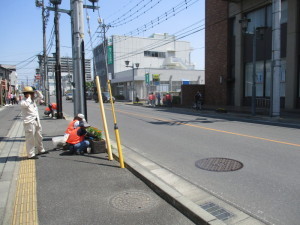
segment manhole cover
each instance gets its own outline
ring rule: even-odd
[[[224,158],[206,158],[204,159],[203,159],[196,161],[195,165],[199,168],[205,170],[211,171],[222,172],[233,171],[241,169],[243,166],[244,165],[240,162],[232,159]]]
[[[133,211],[137,212],[142,211],[146,209],[154,207],[156,203],[152,198],[151,196],[143,192],[137,191],[127,191],[118,194],[110,199],[110,205],[115,208],[120,210],[127,211]]]

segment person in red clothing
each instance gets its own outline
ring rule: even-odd
[[[69,149],[71,153],[76,153],[77,155],[82,154],[80,155],[84,154],[84,150],[88,148],[90,144],[91,143],[87,140],[85,140],[85,136],[89,134],[88,133],[85,129],[91,126],[86,122],[84,121],[80,121],[79,123],[79,127],[75,128],[74,130],[70,132],[67,142],[69,145]]]
[[[166,96],[166,102],[168,107],[172,107],[172,98],[170,93],[167,93]]]

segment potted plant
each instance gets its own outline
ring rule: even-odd
[[[106,143],[104,139],[102,137],[102,131],[95,127],[88,127],[87,130],[87,132],[93,135],[93,138],[90,139],[91,151],[91,153],[95,153],[93,154],[100,153],[105,153],[106,151]]]

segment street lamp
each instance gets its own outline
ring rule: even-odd
[[[254,26],[253,28],[253,32],[247,32],[248,24],[252,20],[245,17],[242,17],[244,18],[238,21],[241,23],[243,33],[248,35],[252,35],[253,37],[252,47],[253,49],[253,56],[252,61],[253,65],[252,82],[252,87],[251,112],[254,117],[256,114],[256,52],[257,42],[258,36],[261,40],[263,38],[264,32],[265,27],[258,27]],[[258,35],[259,33],[259,37]]]
[[[139,68],[139,63],[135,63],[135,65],[133,62],[131,66],[129,65],[130,61],[126,60],[125,63],[126,67],[132,68],[132,76],[133,74],[132,81],[132,103],[134,103],[134,95],[135,91],[133,90],[135,90],[134,83],[134,68],[138,68],[137,69]]]

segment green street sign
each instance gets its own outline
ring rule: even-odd
[[[147,73],[145,75],[145,83],[149,85],[150,83],[150,75],[151,74]]]
[[[111,45],[112,46],[107,46],[107,63],[109,64],[113,64],[113,46]]]

